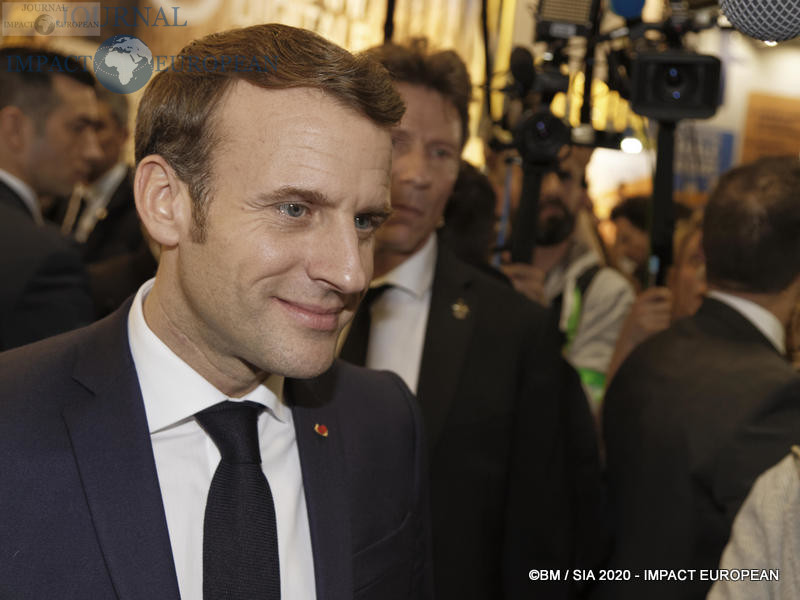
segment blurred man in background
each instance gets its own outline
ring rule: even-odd
[[[595,543],[600,546],[595,509],[599,506],[599,468],[589,412],[575,372],[562,360],[548,333],[545,311],[499,280],[458,259],[437,237],[446,206],[459,172],[460,155],[468,135],[468,107],[472,89],[465,65],[453,51],[429,52],[421,40],[408,47],[387,44],[371,51],[389,71],[406,105],[406,114],[393,132],[392,215],[377,233],[375,277],[349,332],[340,356],[360,364],[397,372],[418,396],[426,428],[430,457],[435,596],[442,600],[568,598],[576,592],[573,583],[532,583],[526,574],[533,568],[568,568],[574,564],[593,565]]]
[[[565,357],[578,371],[595,415],[599,415],[609,367],[617,339],[634,298],[633,287],[619,272],[607,266],[594,236],[588,214],[586,192],[582,184],[585,168],[592,149],[574,146],[565,148],[558,161],[543,177],[538,204],[539,212],[536,246],[530,263],[505,264],[503,270],[511,279],[516,289],[549,309],[554,326],[561,334]]]
[[[45,225],[42,216],[41,199],[46,197],[69,196],[76,184],[89,178],[92,163],[102,157],[95,131],[97,108],[93,76],[82,68],[80,62],[55,53],[26,48],[8,47],[0,50],[0,280],[0,350],[14,347],[90,323],[94,315],[85,272],[78,253],[61,237],[56,229]]]
[[[705,209],[702,237],[710,292],[695,315],[680,320],[639,345],[622,364],[607,391],[604,424],[609,480],[618,537],[611,568],[640,572],[644,569],[716,569],[735,514],[756,477],[786,454],[800,430],[800,379],[786,359],[785,330],[800,294],[800,204],[796,201],[800,182],[800,161],[795,157],[771,157],[735,169],[722,176]],[[608,586],[604,599],[703,599],[711,582],[697,579],[680,583],[634,580]]]
[[[129,110],[127,96],[111,92],[102,86],[97,86],[98,107],[97,136],[101,151],[99,159],[94,161],[87,183],[76,186],[71,196],[51,210],[50,218],[60,224],[62,233],[73,238],[78,244],[89,273],[91,291],[97,316],[105,316],[115,309],[145,281],[155,274],[156,262],[145,241],[135,207],[133,189],[133,169],[124,162],[124,149],[129,137]]]

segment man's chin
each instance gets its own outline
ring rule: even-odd
[[[298,352],[283,364],[282,375],[297,379],[309,379],[314,378],[328,371],[336,358],[337,336],[334,335],[323,343],[309,345],[298,344],[298,349],[305,345],[305,350]]]
[[[309,363],[300,365],[296,368],[290,370],[285,376],[295,379],[312,379],[321,375],[329,370],[333,363],[335,358],[332,353],[328,360],[321,361],[317,361],[312,364]]]

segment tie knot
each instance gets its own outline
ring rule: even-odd
[[[263,407],[251,402],[240,402],[224,401],[196,414],[195,418],[212,439],[220,452],[222,461],[231,464],[260,464],[261,460],[259,446],[257,422],[258,416]]]

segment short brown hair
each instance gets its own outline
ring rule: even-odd
[[[340,103],[382,127],[389,127],[399,122],[405,107],[385,70],[373,60],[361,55],[354,55],[310,31],[279,24],[264,24],[214,34],[195,40],[182,49],[169,68],[157,74],[147,88],[139,106],[135,136],[135,155],[137,163],[147,155],[158,154],[164,158],[188,186],[192,201],[195,240],[204,240],[206,217],[212,178],[210,157],[220,135],[215,131],[216,110],[225,94],[237,80],[242,80],[262,88],[276,90],[303,87],[319,89]],[[214,69],[207,68],[210,60]]]
[[[706,206],[703,224],[703,244],[708,282],[725,290],[755,293],[777,293],[789,286],[800,274],[800,203],[798,197],[800,186],[800,160],[795,156],[763,158],[749,164],[735,168],[721,177]]]
[[[24,46],[8,46],[0,49],[0,109],[9,106],[16,106],[34,120],[37,131],[41,132],[50,113],[63,102],[54,88],[53,80],[56,75],[67,77],[80,84],[90,87],[95,87],[96,79],[75,56],[69,56],[47,49]]]
[[[469,133],[469,106],[472,96],[471,80],[465,64],[455,51],[448,50],[429,53],[427,40],[423,38],[416,38],[407,46],[390,43],[370,49],[367,54],[377,59],[388,71],[394,81],[418,85],[437,91],[454,105],[460,117],[462,134],[461,143],[462,147],[466,143]]]

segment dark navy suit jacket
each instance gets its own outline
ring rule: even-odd
[[[129,302],[109,317],[86,328],[0,354],[0,598],[168,600],[180,597],[142,397],[126,337]],[[322,376],[309,380],[287,380],[285,390],[294,415],[311,535],[318,600],[430,598],[430,573],[427,493],[419,415],[409,391],[396,376],[337,363]],[[329,435],[325,438],[313,430],[316,423],[327,425]]]
[[[88,286],[88,279],[79,255],[53,227],[36,225],[32,216],[17,194],[0,181],[0,351],[15,347],[88,324],[95,318]]]
[[[430,460],[435,589],[438,600],[534,599],[568,600],[583,590],[574,581],[532,582],[527,575],[531,569],[594,568],[604,556],[607,539],[602,525],[600,469],[592,418],[576,372],[563,359],[546,311],[498,280],[461,261],[446,247],[440,243],[417,390],[427,436]]]
[[[735,516],[757,476],[782,458],[800,438],[800,378],[790,364],[752,323],[732,307],[708,297],[694,316],[681,320],[636,348],[621,366],[606,393],[604,421],[611,500],[618,535],[610,566],[631,571],[631,581],[603,585],[597,598],[612,599],[684,600],[705,598],[712,582],[700,578],[700,569],[716,570]],[[644,581],[644,569],[697,569],[692,581]]]

